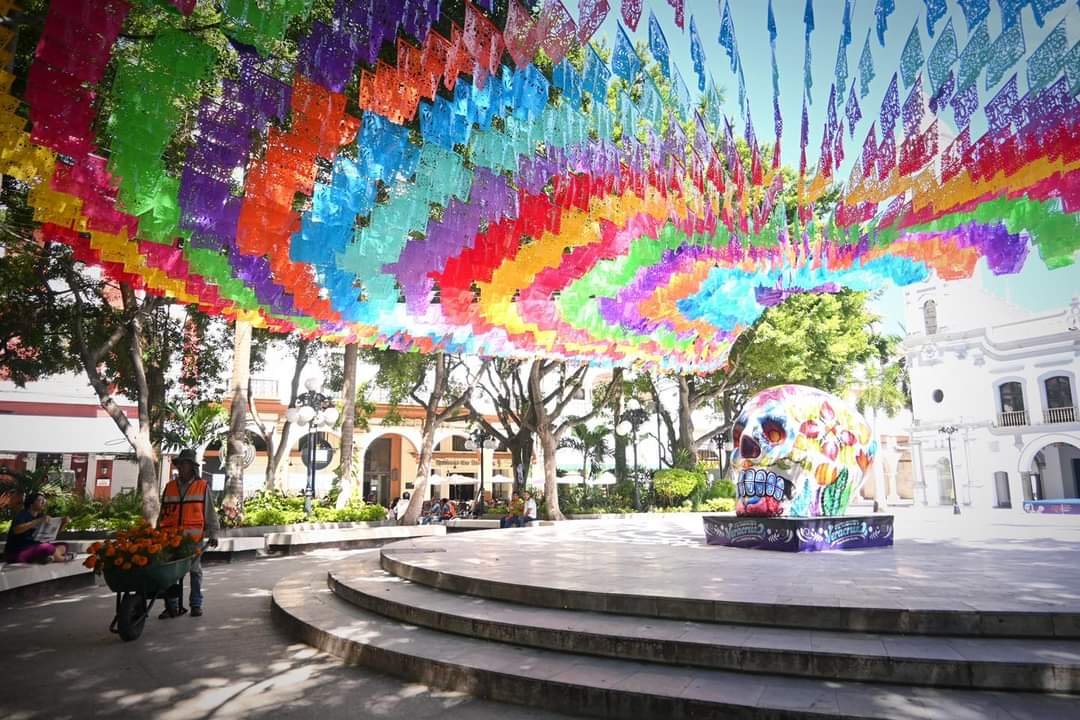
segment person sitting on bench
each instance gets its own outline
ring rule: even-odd
[[[63,543],[42,542],[36,539],[35,535],[41,527],[53,519],[45,514],[46,499],[43,493],[31,492],[25,497],[23,510],[17,513],[10,526],[5,546],[5,558],[7,562],[41,564],[56,562],[68,562],[74,559],[74,555],[68,552],[68,546]],[[57,532],[62,531],[68,520],[65,516],[61,522]]]

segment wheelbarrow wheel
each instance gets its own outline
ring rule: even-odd
[[[122,599],[117,616],[117,632],[123,641],[132,641],[137,639],[141,634],[144,628],[147,616],[148,604],[144,596],[140,593],[129,593]]]

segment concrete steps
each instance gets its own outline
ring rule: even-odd
[[[941,688],[841,681],[831,677],[806,678],[673,666],[668,664],[582,655],[449,633],[402,622],[364,609],[332,594],[324,570],[288,577],[274,587],[272,605],[275,619],[305,642],[356,663],[400,677],[497,700],[592,717],[611,718],[777,718],[947,718],[957,720],[1030,717],[1045,720],[1076,718],[1077,696]],[[404,585],[370,568],[371,582]],[[452,604],[469,601],[449,596],[443,600]],[[346,572],[338,571],[339,587]]]
[[[944,687],[1045,692],[1080,692],[1080,641],[931,636],[924,637],[709,623],[537,607],[445,592],[404,580],[382,570],[375,558],[340,564],[329,571],[329,587],[337,596],[358,607],[392,619],[445,632],[529,647],[665,664],[759,673]]]
[[[812,631],[827,630],[891,634],[936,635],[963,637],[1046,639],[1080,639],[1080,613],[1032,607],[1018,610],[989,606],[985,609],[950,609],[940,601],[900,596],[887,605],[871,606],[851,604],[859,595],[845,601],[809,604],[792,599],[786,602],[762,600],[751,592],[737,598],[719,599],[643,590],[600,590],[592,583],[564,584],[555,576],[546,584],[522,584],[457,570],[452,555],[437,546],[390,546],[381,553],[381,568],[396,576],[446,592],[539,607],[705,622],[793,628]]]

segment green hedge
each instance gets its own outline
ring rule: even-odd
[[[65,530],[79,531],[88,530],[125,530],[133,526],[142,519],[142,496],[136,492],[123,492],[106,501],[91,499],[76,493],[63,493],[54,495],[49,498],[46,512],[52,517],[68,517],[70,521]]]
[[[707,479],[705,473],[700,471],[673,468],[656,471],[653,477],[653,486],[658,507],[670,507],[678,505],[696,493],[699,495],[704,490]]]
[[[284,525],[302,523],[306,521],[325,522],[345,522],[378,521],[386,519],[388,510],[377,504],[368,504],[356,499],[350,502],[346,507],[339,510],[332,506],[328,497],[317,502],[313,508],[311,518],[307,517],[304,511],[304,496],[287,494],[275,491],[259,490],[244,500],[243,526]]]
[[[687,500],[678,505],[664,507],[654,508],[655,512],[666,513],[701,512],[730,512],[734,510],[736,500],[728,498],[717,498],[702,502],[697,508],[691,500]]]

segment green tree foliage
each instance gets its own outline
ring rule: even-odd
[[[228,413],[221,403],[201,402],[197,403],[169,403],[166,407],[163,438],[165,450],[175,451],[185,448],[192,448],[196,450],[198,464],[202,464],[202,456],[208,446],[214,442],[221,440],[228,428]]]
[[[583,423],[577,423],[571,429],[571,434],[561,440],[560,446],[573,449],[582,454],[582,475],[584,483],[587,484],[592,472],[600,466],[611,451],[608,443],[609,429],[602,424],[591,429]]]
[[[868,293],[847,290],[833,294],[803,294],[792,296],[780,305],[767,310],[749,331],[735,343],[728,368],[709,379],[723,386],[708,401],[725,422],[707,434],[706,439],[729,430],[747,400],[756,393],[771,386],[792,383],[812,386],[828,392],[841,393],[857,381],[859,368],[869,361],[878,359],[882,351],[892,346],[893,340],[877,332],[876,327],[879,318],[868,308]]]
[[[657,502],[663,506],[670,506],[675,505],[689,498],[697,491],[704,489],[706,482],[705,473],[698,471],[679,468],[672,468],[657,471],[653,477],[653,487]]]

